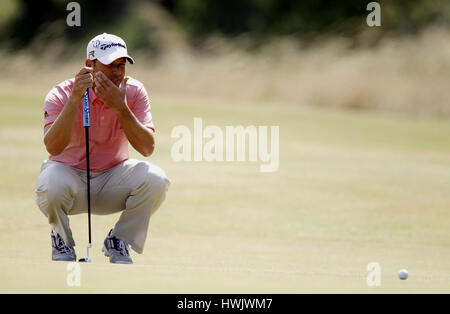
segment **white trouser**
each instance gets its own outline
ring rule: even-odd
[[[108,170],[98,173],[91,172],[91,214],[106,215],[122,211],[120,218],[114,227],[112,234],[122,240],[138,253],[142,253],[147,235],[150,217],[158,209],[165,198],[170,182],[162,169],[150,163],[133,159],[129,159]],[[37,181],[36,194],[36,202],[54,229],[64,240],[67,245],[73,247],[75,243],[69,225],[69,216],[88,212],[87,200],[87,184],[86,171],[80,170],[61,163],[47,160],[43,162],[40,175]]]

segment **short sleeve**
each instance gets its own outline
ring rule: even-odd
[[[57,87],[55,87],[48,93],[45,99],[44,104],[43,110],[44,112],[44,128],[48,125],[53,123],[59,115],[64,107],[64,103],[60,96],[60,94],[58,91]]]
[[[145,126],[155,131],[154,125],[152,120],[152,116],[150,110],[150,101],[146,90],[143,85],[138,88],[134,103],[131,109],[134,114],[139,121]]]

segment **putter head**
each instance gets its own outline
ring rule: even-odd
[[[92,262],[92,261],[89,256],[89,250],[92,246],[90,242],[89,245],[87,247],[87,256],[85,258],[79,259],[79,262],[84,262],[88,263]]]

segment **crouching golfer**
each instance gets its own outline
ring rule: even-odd
[[[154,148],[154,127],[150,111],[148,95],[142,83],[130,77],[125,77],[126,62],[135,63],[128,54],[125,42],[117,36],[104,33],[93,38],[87,46],[87,58],[85,65],[73,79],[69,79],[55,86],[46,97],[44,105],[44,143],[50,155],[49,160],[43,162],[36,189],[36,201],[40,209],[48,219],[51,226],[52,259],[58,261],[76,261],[75,244],[69,224],[69,216],[88,212],[87,201],[86,154],[82,96],[89,87],[90,109],[90,161],[91,175],[90,186],[92,214],[103,215],[121,212],[121,216],[104,240],[103,251],[112,263],[131,264],[132,260],[129,253],[129,246],[138,253],[143,253],[150,218],[160,206],[164,199],[170,182],[162,169],[150,163],[129,158],[128,143],[144,156],[150,156]]]

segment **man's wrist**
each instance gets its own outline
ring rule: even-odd
[[[69,100],[69,104],[79,104],[83,96],[83,94],[79,95],[72,93],[71,93],[68,100]]]
[[[119,120],[130,116],[130,110],[125,100],[113,109],[117,116]]]

